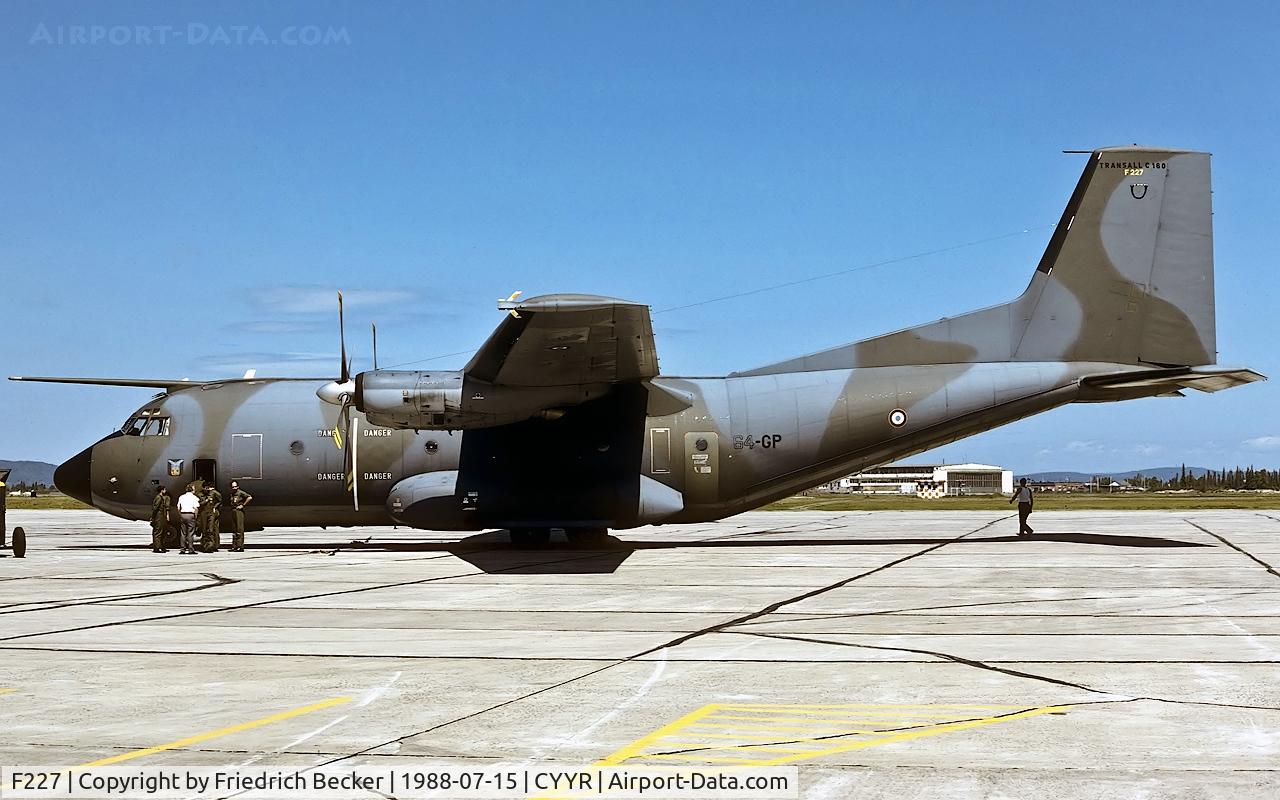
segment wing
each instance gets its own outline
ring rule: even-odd
[[[30,377],[15,376],[8,379],[12,381],[111,386],[128,387],[156,388],[168,391],[178,388],[201,385],[199,381],[194,382],[185,380],[171,379],[96,378],[66,377]]]
[[[639,303],[591,295],[562,294],[541,296],[518,302],[514,297],[499,302],[499,309],[511,312],[473,357],[464,370],[466,377],[496,385],[519,387],[545,387],[641,381],[657,376],[658,363],[648,306]]]
[[[262,378],[251,376],[236,378],[208,380],[123,378],[61,377],[33,376],[13,376],[8,380],[15,381],[124,387],[154,388],[170,392],[195,387],[247,382],[280,381],[325,382],[332,378]]]

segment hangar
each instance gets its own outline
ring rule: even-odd
[[[1013,472],[1000,466],[968,463],[935,465],[890,465],[877,467],[844,477],[827,485],[827,491],[838,493],[877,494],[916,494],[924,497],[1011,494],[1013,490]]]

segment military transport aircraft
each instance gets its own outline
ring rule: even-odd
[[[556,527],[578,542],[601,538],[609,528],[717,520],[865,468],[948,443],[1068,403],[1178,395],[1186,388],[1212,392],[1265,378],[1252,370],[1217,366],[1209,153],[1136,146],[1094,150],[1026,290],[1012,302],[721,377],[661,376],[647,305],[606,297],[564,294],[498,301],[505,318],[462,371],[368,370],[351,377],[343,343],[338,380],[245,378],[210,381],[56,378],[19,379],[161,389],[112,434],[60,465],[54,480],[61,490],[115,516],[145,521],[156,485],[176,491],[197,478],[225,488],[235,478],[256,498],[247,511],[249,526],[399,525],[438,530],[509,529],[515,543],[542,545]]]

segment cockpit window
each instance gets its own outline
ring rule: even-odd
[[[142,411],[128,419],[122,428],[122,432],[126,435],[135,436],[168,436],[170,431],[170,418],[166,416],[161,416],[159,410],[151,409]]]

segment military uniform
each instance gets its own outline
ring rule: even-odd
[[[220,506],[222,502],[222,495],[209,483],[201,494],[201,512],[203,523],[201,527],[201,549],[205,552],[213,552],[219,549],[220,543]]]
[[[234,531],[231,551],[236,552],[242,552],[244,548],[245,521],[244,508],[253,498],[248,493],[237,487],[232,493],[229,500],[232,510],[234,526]]]
[[[153,552],[161,553],[167,551],[165,540],[168,532],[169,524],[169,515],[171,504],[171,498],[167,493],[158,492],[153,500],[151,517],[152,535],[152,544]]]

